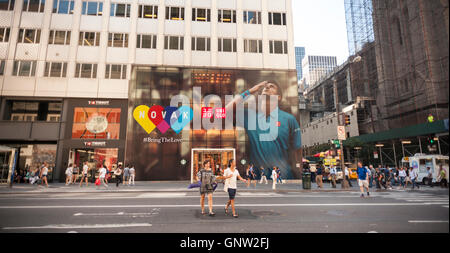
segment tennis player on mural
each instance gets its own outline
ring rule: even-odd
[[[236,108],[242,108],[243,103],[249,99],[252,95],[256,97],[256,103],[244,107],[243,120],[238,118],[242,116],[236,109],[236,121],[238,126],[242,126],[246,131],[250,145],[249,153],[251,162],[258,167],[271,168],[275,166],[280,168],[282,177],[287,179],[300,178],[300,167],[302,162],[301,139],[301,134],[300,127],[295,117],[291,114],[280,109],[278,105],[282,98],[282,90],[279,84],[275,81],[263,81],[240,95],[235,97],[226,107],[226,111],[234,110]]]

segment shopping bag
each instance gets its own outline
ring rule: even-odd
[[[97,186],[101,184],[100,180],[98,177],[95,182],[95,186],[96,184]]]

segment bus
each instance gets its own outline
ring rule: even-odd
[[[406,157],[402,157],[402,166],[409,168],[418,169],[418,177],[417,181],[425,184],[427,181],[427,170],[428,166],[431,169],[433,177],[431,182],[437,182],[439,174],[439,169],[441,165],[445,169],[446,173],[446,178],[448,182],[449,178],[449,156],[438,155],[416,154],[414,156]]]

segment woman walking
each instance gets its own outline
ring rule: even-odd
[[[214,190],[212,185],[216,179],[222,178],[223,180],[223,177],[216,177],[211,169],[209,160],[205,160],[203,163],[204,168],[197,173],[197,181],[201,181],[200,192],[201,196],[200,200],[201,208],[201,213],[202,215],[207,214],[204,212],[204,208],[205,196],[208,195],[209,216],[214,216],[215,214],[213,211],[213,203],[212,194]]]
[[[102,184],[107,188],[109,187],[105,181],[105,179],[107,171],[105,164],[103,164],[102,167],[99,172],[99,177],[101,184]]]
[[[82,186],[83,180],[84,179],[85,179],[86,187],[88,186],[88,173],[89,169],[88,162],[86,161],[83,166],[82,175],[80,182],[80,187]]]
[[[237,187],[237,179],[242,180],[240,181],[246,182],[246,180],[241,177],[237,169],[236,168],[236,164],[234,160],[235,159],[231,159],[228,164],[228,168],[225,170],[224,174],[225,182],[225,186],[224,190],[229,193],[229,199],[226,205],[225,209],[225,213],[229,214],[228,213],[228,209],[231,204],[231,206],[234,219],[239,217],[236,213],[235,208],[235,198]]]
[[[276,167],[273,167],[272,171],[272,175],[271,177],[273,181],[273,184],[272,189],[275,190],[276,190],[277,178],[277,174]]]
[[[66,185],[70,185],[72,182],[73,172],[73,168],[71,162],[65,172],[66,176]]]
[[[47,189],[48,187],[47,177],[48,173],[48,169],[47,165],[48,166],[47,162],[44,162],[43,166],[41,170],[40,176],[41,180],[41,185],[45,182]]]
[[[121,167],[123,166],[120,163],[119,165],[114,172],[114,173],[116,180],[116,187],[119,187],[119,185],[122,181],[122,175],[123,171]]]

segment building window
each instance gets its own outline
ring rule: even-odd
[[[236,52],[237,45],[236,40],[237,39],[233,39],[219,38],[218,41],[218,51],[221,52]]]
[[[44,12],[45,2],[45,0],[24,0],[23,7],[23,9],[22,10],[26,12]]]
[[[191,47],[192,51],[210,51],[210,38],[205,38],[193,37],[192,40]]]
[[[64,14],[73,14],[74,5],[74,1],[72,0],[71,1],[65,0],[54,0],[53,7],[53,13]]]
[[[0,27],[0,42],[8,42],[9,40],[10,32],[10,28],[6,28]]]
[[[14,9],[14,6],[15,0],[0,0],[0,10],[11,11],[15,10]]]
[[[288,53],[287,48],[287,41],[271,41],[273,40],[269,41],[269,45],[270,53],[273,54],[286,54]]]
[[[3,76],[4,75],[5,61],[6,60],[0,60],[0,76]]]
[[[126,79],[127,65],[123,65],[107,64],[106,67],[105,75],[105,79]]]
[[[165,36],[164,45],[164,49],[175,50],[184,50],[184,37],[182,36]]]
[[[236,11],[232,10],[218,10],[218,22],[227,23],[236,23]]]
[[[39,43],[40,41],[40,29],[21,29],[20,28],[19,33],[18,43]]]
[[[130,11],[131,5],[129,4],[125,4],[111,3],[111,5],[110,16],[117,17],[130,17]]]
[[[286,25],[286,15],[285,13],[281,13],[269,12],[269,25]]]
[[[109,33],[108,38],[108,47],[128,47],[128,34],[118,33]]]
[[[61,31],[51,30],[50,32],[48,45],[49,44],[62,45],[70,45],[71,32],[69,31]]]
[[[139,48],[157,49],[156,48],[157,40],[157,36],[155,35],[148,35],[140,34],[138,35],[137,36],[137,43],[136,47]]]
[[[22,76],[26,77],[35,76],[36,65],[36,61],[14,61],[13,70],[12,76]]]
[[[158,6],[146,5],[139,5],[139,9],[138,16],[140,18],[144,18],[157,19],[158,13]]]
[[[75,78],[97,78],[97,64],[79,63],[76,64],[75,74]]]
[[[244,52],[249,53],[262,53],[262,40],[249,40],[245,39],[244,42]]]
[[[7,106],[11,109],[5,111],[5,119],[13,121],[51,121],[55,122],[59,121],[60,116],[62,109],[62,103],[53,101],[41,101],[37,102],[29,101],[6,101],[11,106]]]
[[[101,16],[102,16],[103,4],[104,3],[100,2],[83,1],[82,6],[82,15]]]
[[[243,17],[244,23],[251,24],[261,24],[261,12],[251,11],[244,11],[243,14],[244,15]]]
[[[44,76],[47,77],[66,77],[67,69],[67,63],[55,62],[46,62],[45,67]]]
[[[192,11],[192,21],[210,22],[210,19],[211,13],[210,9],[193,8]]]
[[[166,20],[184,20],[184,8],[182,7],[166,7]]]
[[[80,32],[79,39],[79,45],[82,46],[99,46],[100,40],[100,33],[98,32]]]

